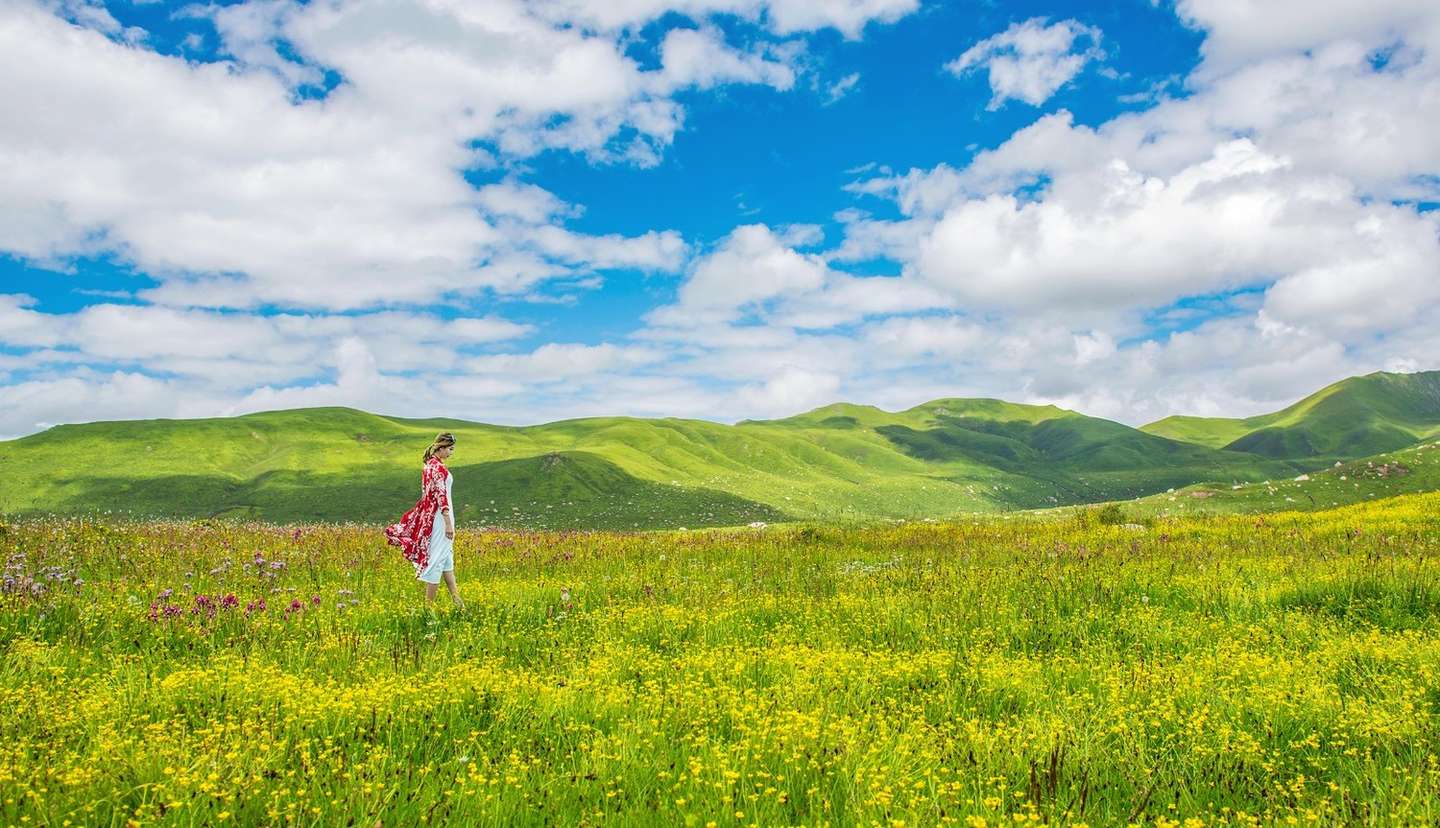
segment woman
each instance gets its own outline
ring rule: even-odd
[[[455,580],[453,550],[454,528],[451,491],[454,477],[443,462],[453,454],[455,439],[453,433],[439,433],[424,454],[421,495],[415,506],[404,515],[399,522],[386,528],[384,533],[388,543],[401,548],[403,556],[414,565],[417,579],[426,584],[425,593],[427,605],[432,603],[437,593],[439,583],[442,579],[456,608],[464,608]]]

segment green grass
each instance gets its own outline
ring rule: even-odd
[[[1276,413],[1241,419],[1172,416],[1141,427],[1144,432],[1213,448],[1225,448],[1277,459],[1349,459],[1388,452],[1440,436],[1440,370],[1410,374],[1378,373],[1342,380]]]
[[[1149,532],[1066,516],[1002,515],[952,522],[647,533],[460,531],[457,570],[467,610],[426,612],[409,568],[372,527],[45,519],[0,525],[0,825],[656,825],[1076,825],[1436,825],[1440,820],[1440,493],[1307,513],[1158,518]]]

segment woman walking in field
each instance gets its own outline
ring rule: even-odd
[[[454,574],[454,527],[451,491],[454,477],[443,462],[453,454],[455,439],[451,432],[439,433],[424,454],[420,499],[398,522],[386,528],[384,534],[389,543],[400,548],[405,558],[413,564],[417,579],[426,584],[425,591],[427,605],[433,602],[442,579],[455,606],[462,609],[464,605],[459,595]]]

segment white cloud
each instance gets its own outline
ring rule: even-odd
[[[532,327],[491,316],[444,319],[434,315],[403,312],[381,312],[355,315],[247,314],[139,305],[95,304],[65,315],[31,310],[28,296],[0,295],[0,345],[48,350],[26,354],[30,368],[55,363],[118,364],[177,376],[229,390],[259,383],[292,382],[339,368],[334,361],[335,348],[343,341],[364,342],[380,355],[376,363],[387,372],[407,372],[455,366],[459,348],[507,341],[531,333]]]
[[[511,179],[500,183],[491,184],[479,188],[475,196],[478,204],[494,216],[512,217],[526,223],[537,225],[543,224],[558,216],[576,215],[579,211],[576,207],[565,203],[552,193],[538,186]]]
[[[1073,336],[1075,347],[1075,363],[1081,366],[1101,360],[1114,355],[1117,351],[1115,340],[1107,333],[1103,331],[1095,331],[1084,334],[1078,334]]]
[[[67,376],[8,383],[0,388],[0,438],[20,436],[58,424],[79,421],[164,417],[199,416],[215,412],[203,408],[192,413],[177,403],[172,384],[140,373],[122,372],[97,376],[84,371]]]
[[[281,55],[276,40],[281,37],[289,19],[298,9],[288,0],[250,0],[232,5],[192,6],[181,9],[180,14],[207,17],[212,20],[225,52],[244,65],[273,71],[289,86],[323,84],[324,74],[317,66],[300,63]]]
[[[829,106],[836,103],[848,95],[857,88],[861,77],[860,72],[853,72],[832,83],[825,86],[822,104]]]
[[[865,26],[871,22],[887,23],[896,21],[918,9],[920,0],[769,0],[767,18],[773,28],[782,33],[808,31],[829,27],[837,29],[850,39],[858,38]]]
[[[519,337],[531,331],[533,327],[490,316],[485,317],[468,317],[452,318],[436,324],[438,335],[449,341],[462,344],[491,343]]]
[[[1121,158],[1095,158],[1092,167],[1057,173],[1041,197],[1027,201],[1012,195],[958,196],[928,228],[913,263],[913,276],[951,293],[970,306],[1002,309],[1060,307],[1077,311],[1132,308],[1163,304],[1188,296],[1236,288],[1308,272],[1307,283],[1318,286],[1321,273],[1382,266],[1391,275],[1387,284],[1369,278],[1367,291],[1376,296],[1405,285],[1412,300],[1425,298],[1416,291],[1434,276],[1438,246],[1434,222],[1408,209],[1362,202],[1343,180],[1296,175],[1287,160],[1265,154],[1246,138],[1217,145],[1213,156],[1165,177],[1143,175]]]
[[[684,123],[684,110],[672,95],[736,82],[791,89],[803,41],[757,41],[745,51],[728,44],[716,27],[672,28],[663,39],[660,68],[646,71],[627,53],[624,33],[592,30],[559,19],[570,4],[504,0],[483,4],[375,0],[335,3],[254,0],[229,6],[192,7],[189,13],[211,18],[230,62],[193,62],[115,41],[116,27],[101,6],[68,3],[69,22],[36,3],[12,2],[0,10],[0,249],[44,264],[111,252],[162,282],[141,297],[155,303],[246,308],[259,305],[330,310],[438,303],[494,293],[526,294],[550,279],[574,280],[603,269],[676,270],[686,249],[674,232],[657,230],[634,237],[585,235],[564,226],[580,209],[514,177],[476,191],[461,173],[555,148],[584,154],[597,162],[656,163]],[[808,17],[785,3],[681,4],[681,12],[741,11],[786,34],[834,25],[849,33],[871,20],[896,20],[913,2],[832,2]],[[634,26],[661,16],[670,5],[638,3],[616,20]],[[320,99],[296,98],[296,86],[323,82],[326,70],[342,81]]]
[[[952,316],[939,317],[911,317],[886,319],[869,326],[863,336],[865,343],[893,355],[903,364],[924,357],[942,358],[948,361],[973,358],[991,339],[992,333],[982,325]]]
[[[659,308],[649,314],[650,321],[658,325],[685,326],[706,322],[726,322],[736,317],[746,309],[783,295],[818,289],[825,280],[827,268],[821,257],[800,253],[785,245],[784,240],[764,225],[747,225],[736,229],[715,249],[698,260],[681,288],[675,305]]]
[[[46,347],[58,344],[62,338],[52,326],[48,316],[33,309],[38,301],[33,297],[21,294],[0,294],[0,343],[20,347]]]
[[[792,366],[786,366],[762,383],[741,388],[739,393],[742,401],[747,407],[764,415],[784,416],[833,402],[840,385],[840,378],[833,373],[812,371]]]
[[[529,353],[492,355],[466,360],[463,366],[471,372],[493,376],[523,378],[525,382],[540,383],[556,381],[601,382],[609,380],[606,375],[656,363],[664,356],[652,348],[616,345],[608,343],[595,345],[548,343]]]
[[[997,110],[1006,100],[1015,99],[1037,106],[1045,102],[1059,89],[1075,77],[1089,61],[1105,57],[1098,45],[1103,35],[1098,28],[1086,26],[1073,19],[1047,24],[1045,19],[1037,17],[1012,25],[1004,31],[976,43],[958,57],[944,65],[945,70],[958,77],[982,67],[986,68],[993,95],[988,108]]]
[[[954,302],[944,293],[918,281],[879,276],[856,277],[830,268],[824,255],[802,252],[796,248],[817,245],[823,238],[817,226],[795,225],[777,230],[758,224],[738,227],[710,252],[696,260],[679,289],[676,303],[653,310],[646,317],[653,326],[690,330],[734,323],[748,317],[760,317],[768,325],[784,328],[828,329],[868,317],[950,306]]]
[[[762,51],[746,53],[736,50],[725,43],[723,33],[713,29],[674,29],[667,33],[660,47],[660,53],[663,70],[656,86],[661,93],[684,87],[707,89],[721,83],[737,82],[763,84],[782,90],[792,88],[795,80],[795,70],[783,61],[771,60]]]
[[[1198,74],[1203,78],[1280,55],[1290,55],[1340,41],[1382,46],[1405,40],[1423,48],[1434,48],[1440,40],[1440,14],[1432,0],[1328,0],[1322,4],[1299,0],[1268,0],[1264,2],[1238,2],[1234,0],[1177,0],[1176,10],[1181,19],[1207,34],[1201,48],[1205,61]]]

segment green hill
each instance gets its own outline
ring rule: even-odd
[[[1132,499],[1213,480],[1229,485],[1288,479],[1396,442],[1408,445],[1440,430],[1440,418],[1429,420],[1440,396],[1440,373],[1407,376],[1379,374],[1339,383],[1277,414],[1240,421],[1171,418],[1141,430],[1051,406],[1022,405],[987,399],[940,399],[900,412],[840,403],[789,418],[726,424],[684,419],[590,418],[511,428],[457,420],[394,418],[339,407],[267,412],[229,418],[114,422],[68,425],[0,444],[0,512],[14,515],[118,510],[140,516],[235,516],[282,522],[351,520],[377,523],[397,518],[417,495],[420,452],[438,429],[455,431],[459,443],[453,459],[458,516],[466,524],[546,528],[676,528],[806,519],[841,521],[926,517]]]
[[[1339,461],[1324,470],[1291,477],[1228,485],[1205,483],[1188,486],[1121,504],[1124,513],[1131,518],[1202,513],[1228,514],[1319,510],[1402,495],[1440,490],[1440,442],[1419,444],[1402,450],[1349,461]]]
[[[1249,453],[1273,459],[1328,461],[1356,458],[1392,451],[1440,436],[1440,370],[1413,374],[1375,373],[1338,382],[1278,412],[1244,419],[1172,416],[1141,427],[1147,433],[1197,445]]]
[[[1023,406],[989,400],[940,400],[897,413],[841,404],[783,420],[723,424],[679,419],[589,418],[518,428],[448,420],[409,420],[338,408],[267,412],[231,418],[113,422],[61,426],[0,445],[0,512],[23,514],[116,510],[147,516],[236,516],[279,521],[350,520],[380,522],[397,517],[416,495],[420,451],[439,428],[456,432],[459,446],[453,460],[459,518],[472,524],[558,528],[646,528],[723,525],[802,518],[845,520],[916,517],[1056,505],[1137,496],[1205,479],[1289,475],[1293,465],[1189,445],[1053,407]]]

